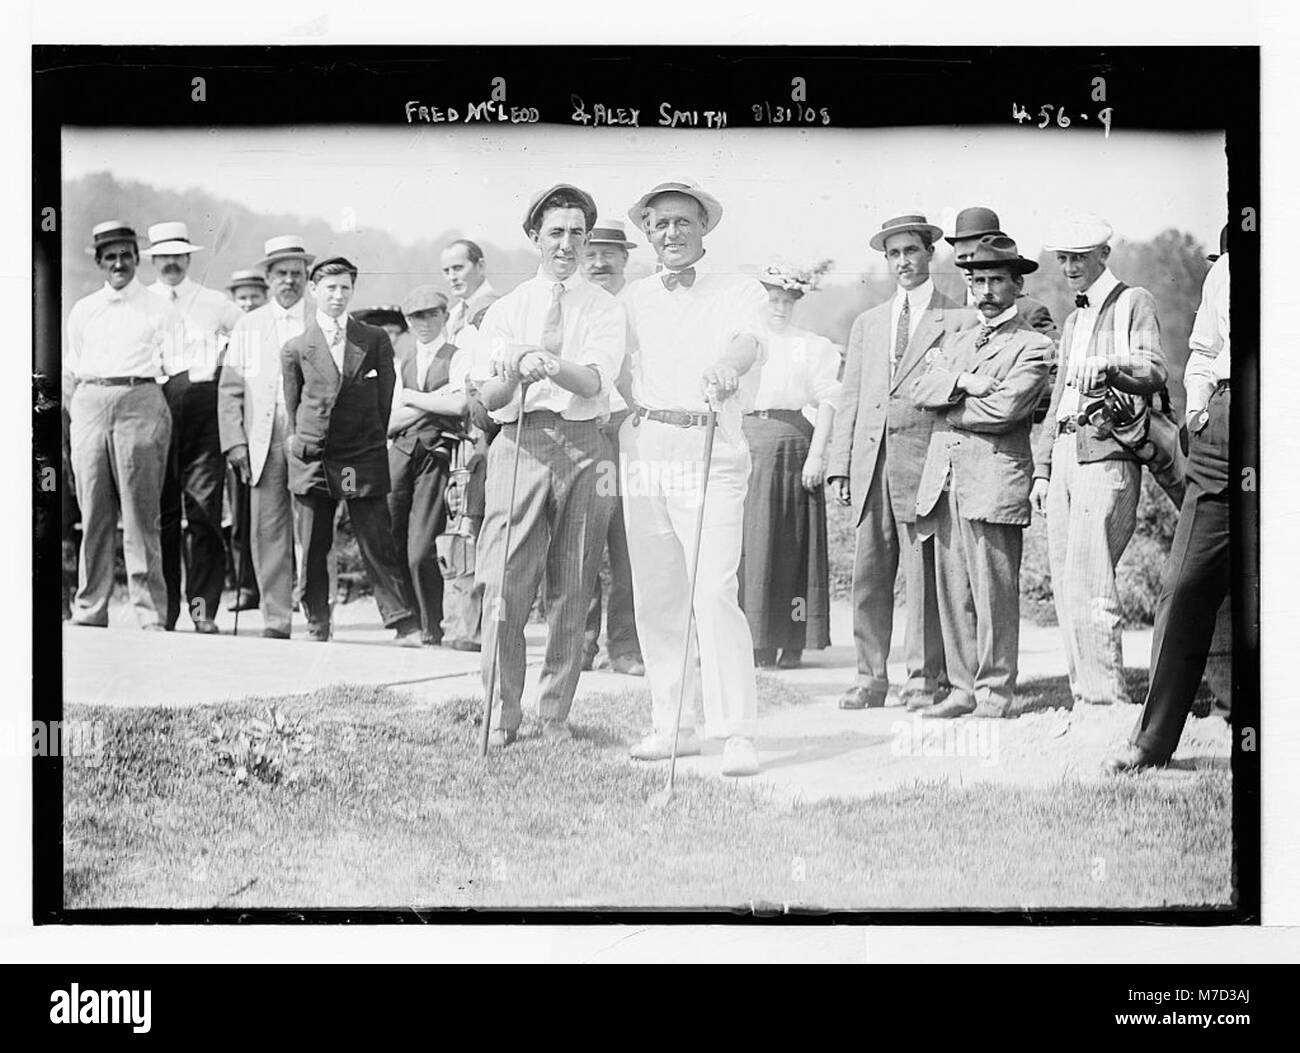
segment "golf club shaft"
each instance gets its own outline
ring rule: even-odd
[[[508,560],[517,487],[527,385],[524,381],[520,388],[520,401],[515,432],[515,448],[513,453],[512,476],[502,550],[500,584],[492,615],[495,622],[480,741],[480,757],[486,757],[490,732],[490,724],[497,678],[501,644],[501,637],[505,619],[503,605],[504,585],[508,568]]]
[[[243,543],[234,546],[235,560],[235,603],[233,635],[238,636],[239,621],[243,583],[242,578],[242,544],[251,541],[251,536],[244,539]],[[235,530],[237,531],[239,523],[235,522]]]
[[[694,610],[693,606],[697,580],[706,500],[716,426],[717,412],[710,403],[704,446],[703,473],[695,529],[689,581],[688,616],[683,648],[679,695],[671,747],[668,790],[671,795],[675,779],[675,765],[677,757],[677,744],[685,699],[691,637],[694,620]]]

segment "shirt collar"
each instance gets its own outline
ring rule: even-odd
[[[471,312],[483,300],[496,295],[495,290],[491,284],[490,280],[485,279],[474,292],[473,294],[459,302],[467,312]]]
[[[1090,308],[1099,310],[1102,304],[1119,282],[1116,276],[1107,267],[1089,287],[1082,292],[1088,296]]]
[[[934,290],[932,278],[928,277],[921,285],[911,290],[906,290],[906,296],[910,304],[911,310],[917,310],[924,309],[928,306]],[[905,292],[900,285],[897,289],[897,298],[901,309],[902,296]]]
[[[121,302],[136,295],[137,291],[142,288],[141,284],[133,277],[131,281],[120,290],[114,290],[107,280],[104,283],[103,289],[109,302]]]
[[[275,316],[278,320],[304,318],[305,300],[302,297],[291,306],[287,308],[282,307],[277,300],[273,299],[269,301]]]
[[[171,294],[174,289],[178,299],[188,297],[195,283],[186,275],[174,287],[159,279],[149,286],[148,289],[164,299],[171,299]]]
[[[341,328],[346,329],[349,316],[346,311],[338,319],[334,319],[319,310],[316,311],[316,319],[318,325],[324,333],[330,333],[337,328]]]
[[[1011,306],[998,315],[991,319],[986,319],[982,314],[980,318],[980,325],[992,329],[996,329],[1005,323],[1018,315],[1018,307],[1014,302]]]
[[[558,284],[562,284],[567,292],[571,292],[580,285],[587,283],[580,270],[576,269],[573,273]],[[539,266],[537,274],[537,279],[546,285],[548,289],[558,283],[555,278],[548,274]]]
[[[693,263],[681,268],[671,268],[664,266],[658,267],[655,273],[661,276],[670,273],[679,273],[685,270],[693,270],[697,276],[709,273],[709,268],[706,262],[707,254],[707,250],[705,250],[700,257]]]
[[[447,343],[444,329],[431,343],[426,343],[416,340],[417,354],[424,355],[430,357],[435,356]]]

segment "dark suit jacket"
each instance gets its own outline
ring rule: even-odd
[[[916,493],[936,416],[915,407],[907,395],[908,388],[946,336],[974,323],[976,312],[953,302],[936,289],[891,380],[890,373],[890,350],[896,335],[891,330],[891,299],[859,315],[852,328],[847,346],[841,398],[836,413],[827,478],[848,477],[856,521],[860,523],[882,444],[886,445],[885,469],[894,516],[907,523],[915,520]]]
[[[1110,366],[1106,385],[1137,406],[1139,401],[1160,391],[1167,382],[1168,368],[1161,344],[1155,301],[1151,293],[1139,286],[1126,289],[1131,307],[1128,331],[1128,355],[1118,354],[1116,343],[1114,305],[1100,315],[1093,333],[1090,353],[1107,359]],[[1067,317],[1060,343],[1059,362],[1048,412],[1034,450],[1034,477],[1050,478],[1052,450],[1056,436],[1056,420],[1059,404],[1067,386],[1071,342],[1079,314],[1077,309]],[[1079,464],[1112,459],[1133,459],[1132,453],[1113,439],[1100,437],[1094,425],[1082,424],[1076,432],[1076,453]]]
[[[1033,467],[1030,433],[1033,411],[1048,383],[1054,345],[1049,338],[1033,329],[1019,314],[998,328],[982,348],[975,348],[980,329],[974,327],[949,337],[931,368],[914,382],[909,393],[917,408],[938,412],[917,496],[917,517],[928,515],[942,497],[945,481],[955,488],[962,518],[1020,526],[1029,525],[1031,514],[1029,499]],[[955,382],[961,372],[993,377],[999,382],[989,394],[977,398],[955,390]]]
[[[386,437],[395,380],[393,349],[385,330],[348,318],[341,377],[312,310],[304,333],[284,344],[281,359],[286,411],[291,427],[287,453],[290,491],[298,495],[324,491],[336,498],[376,497],[385,495],[390,489]]]

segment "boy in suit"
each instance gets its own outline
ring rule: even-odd
[[[393,536],[386,497],[390,488],[386,435],[392,404],[395,376],[392,345],[385,331],[347,317],[358,270],[342,256],[316,262],[308,276],[309,299],[315,303],[302,334],[286,342],[281,352],[285,405],[290,427],[287,452],[289,485],[299,511],[298,527],[303,556],[302,605],[313,640],[328,641],[331,633],[327,555],[333,542],[336,502],[345,499],[360,552],[370,577],[383,621],[403,646],[421,647],[420,621],[406,585]]]
[[[933,541],[918,538],[915,521],[916,492],[935,417],[914,407],[907,395],[908,385],[923,367],[927,356],[947,335],[971,324],[971,312],[950,300],[934,286],[930,274],[935,242],[943,233],[922,215],[906,215],[887,220],[869,242],[872,248],[883,253],[897,284],[896,296],[857,317],[849,337],[842,391],[829,458],[828,485],[841,504],[853,504],[858,531],[853,574],[854,632],[858,666],[857,682],[840,698],[840,709],[883,707],[889,686],[887,664],[893,630],[894,586],[900,559],[905,569],[907,622],[905,644],[907,679],[902,693],[910,710],[929,707],[946,679],[935,589]]]
[[[1048,383],[1054,343],[1020,315],[1017,302],[1024,275],[1037,269],[1037,264],[1020,256],[1013,240],[1001,235],[987,235],[958,266],[969,271],[981,323],[949,338],[930,368],[912,384],[910,395],[917,408],[939,413],[923,469],[916,504],[918,533],[936,536],[936,583],[945,657],[952,691],[944,701],[924,711],[928,717],[1006,717],[1013,700],[1018,669],[1019,579],[1023,533],[1031,518],[1029,498],[1033,467],[1030,432],[1034,410]]]

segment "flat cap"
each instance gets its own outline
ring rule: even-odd
[[[571,184],[563,183],[554,185],[539,192],[530,199],[523,220],[523,228],[526,234],[531,235],[541,217],[537,214],[546,199],[557,193],[565,192],[577,199],[584,214],[586,230],[591,231],[596,224],[597,216],[597,208],[594,200],[590,194]]]
[[[1072,252],[1086,252],[1108,243],[1114,233],[1110,224],[1097,215],[1089,213],[1082,214],[1070,213],[1058,218],[1049,228],[1044,246],[1047,251]]]
[[[423,284],[409,291],[403,299],[401,305],[401,311],[404,315],[409,316],[425,311],[441,309],[448,309],[448,300],[446,295],[430,284]]]
[[[322,258],[310,266],[307,280],[314,282],[319,271],[328,265],[335,264],[341,264],[355,276],[358,272],[357,266],[345,257],[338,255]]]

